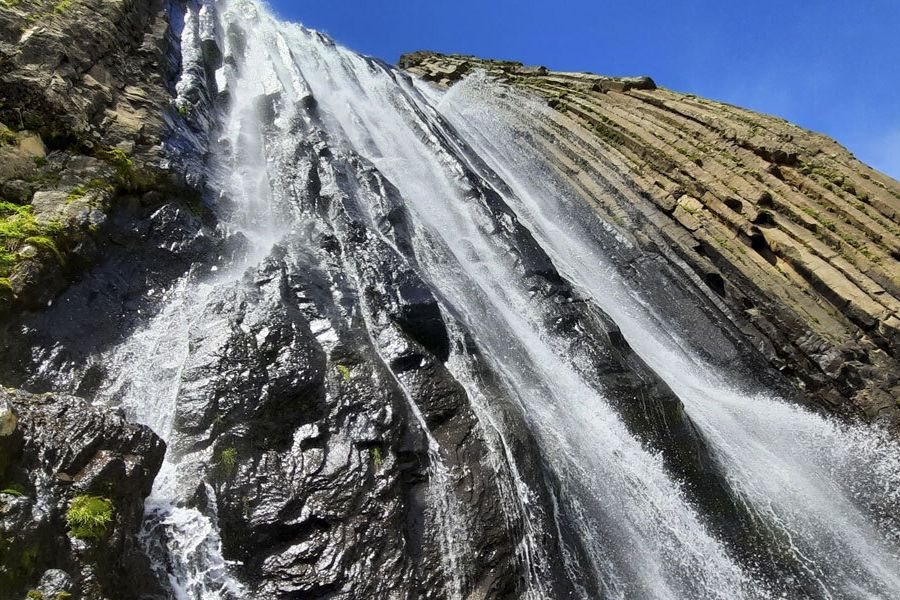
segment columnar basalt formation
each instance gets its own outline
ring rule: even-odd
[[[469,56],[416,52],[402,56],[398,64],[409,73],[446,88],[479,69],[502,82],[544,100],[555,112],[537,126],[541,133],[537,140],[551,163],[602,216],[644,247],[677,254],[703,282],[708,296],[719,303],[773,365],[792,378],[810,403],[837,413],[900,425],[900,183],[858,161],[837,142],[774,117],[659,87],[648,77],[613,78],[584,73],[558,72],[509,61],[485,60]],[[509,111],[521,110],[510,102]]]

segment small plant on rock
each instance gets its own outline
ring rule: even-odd
[[[84,197],[88,193],[82,186],[77,186],[72,188],[68,195],[67,194],[66,203],[70,203],[80,199]]]
[[[237,463],[237,450],[233,446],[222,450],[219,457],[219,467],[222,473],[225,477],[229,477],[233,475],[235,471]]]
[[[382,465],[383,463],[383,458],[381,448],[377,446],[370,447],[370,453],[371,459],[377,471]]]
[[[16,132],[0,124],[0,145],[12,145],[18,143],[18,136]]]
[[[113,518],[114,508],[112,501],[107,498],[89,495],[77,495],[72,501],[66,515],[66,521],[71,536],[82,540],[103,539]]]
[[[116,170],[117,176],[124,182],[128,182],[132,179],[133,173],[134,162],[125,151],[114,147],[104,147],[95,151],[95,156],[113,166]]]
[[[53,11],[58,14],[65,12],[70,6],[73,2],[73,0],[61,0],[55,5]]]
[[[19,484],[12,484],[0,490],[0,494],[5,494],[10,495],[16,497],[20,497],[24,496],[25,492],[24,487]]]

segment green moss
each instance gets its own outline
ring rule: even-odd
[[[114,509],[112,501],[103,497],[87,495],[77,495],[72,501],[66,515],[66,521],[71,536],[80,539],[88,540],[95,539],[101,539],[105,536],[107,529],[113,518]]]
[[[39,555],[39,548],[36,544],[24,545],[28,542],[12,533],[8,535],[0,533],[0,594],[7,589],[21,589],[28,580],[32,582]]]
[[[222,450],[220,453],[218,462],[220,470],[224,476],[229,477],[234,474],[237,463],[237,450],[233,446]]]
[[[190,112],[190,108],[188,104],[182,104],[177,107],[177,111],[179,115],[185,118],[189,116]]]
[[[75,186],[68,194],[66,199],[66,203],[70,203],[74,201],[78,200],[82,198],[87,194],[87,190],[80,186]]]
[[[66,199],[67,204],[83,198],[90,192],[96,192],[102,194],[111,194],[115,190],[114,186],[105,180],[100,178],[95,178],[90,180],[83,186],[77,186],[71,189]]]
[[[18,143],[18,134],[14,131],[8,128],[4,125],[0,124],[0,146],[5,145],[12,145]]]
[[[717,236],[712,238],[717,244],[727,250],[731,251],[731,246],[727,240],[723,237]]]
[[[41,156],[36,156],[32,158],[35,165],[37,168],[41,168],[47,165],[48,162],[46,158]]]
[[[43,228],[46,235],[53,236],[57,236],[63,233],[64,227],[62,223],[56,220],[54,220],[47,223]]]
[[[819,218],[819,212],[809,207],[801,207],[801,209],[800,210],[809,216],[815,219]]]
[[[6,494],[11,495],[16,497],[20,497],[24,496],[25,492],[24,487],[18,484],[12,484],[1,490],[0,489],[0,494]]]
[[[342,364],[338,364],[337,369],[345,381],[348,382],[350,381],[352,376],[350,368]]]
[[[64,12],[73,4],[74,0],[61,0],[54,6],[53,11],[55,13],[60,14]]]
[[[376,469],[380,468],[383,463],[383,458],[381,448],[376,446],[370,448],[370,455],[372,462]]]
[[[33,570],[39,554],[39,548],[36,544],[32,544],[23,551],[19,561],[19,571],[25,573],[29,573]]]
[[[606,123],[599,123],[594,126],[593,130],[596,135],[610,143],[612,145],[624,145],[627,140],[621,133]]]
[[[0,200],[0,216],[5,219],[9,217],[30,215],[31,211],[31,206],[25,206],[2,200]]]
[[[54,254],[60,264],[65,264],[65,259],[59,250],[54,240],[46,236],[32,236],[25,239],[24,243],[49,252]]]
[[[88,190],[93,190],[102,192],[106,192],[110,193],[114,191],[114,186],[106,180],[99,178],[93,178],[87,182],[86,186]]]
[[[27,600],[44,600],[44,595],[38,590],[32,589],[27,592],[26,597]]]
[[[17,261],[17,251],[27,238],[42,234],[41,228],[36,222],[33,215],[31,206],[20,206],[4,201],[0,201],[0,277],[8,277]]]
[[[95,151],[95,156],[113,166],[116,170],[118,177],[125,182],[131,182],[133,175],[134,162],[125,151],[118,148],[110,147],[102,147]]]

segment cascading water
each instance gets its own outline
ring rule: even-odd
[[[189,7],[182,35],[184,74],[178,91],[185,96],[202,84],[204,43],[214,39],[225,58],[215,77],[220,104],[213,122],[206,183],[220,219],[231,235],[245,240],[237,257],[214,272],[188,274],[166,292],[162,311],[107,358],[110,372],[120,373],[101,394],[167,440],[170,452],[148,504],[144,540],[161,576],[178,599],[246,597],[236,566],[224,560],[212,485],[204,484],[199,502],[196,482],[223,463],[200,437],[176,426],[187,371],[196,370],[191,335],[217,343],[231,325],[208,315],[211,299],[252,271],[280,244],[314,255],[323,235],[349,250],[365,228],[365,252],[384,246],[427,284],[439,302],[454,343],[446,368],[464,388],[490,452],[485,461],[496,473],[507,519],[522,523],[517,555],[527,573],[518,597],[552,598],[560,588],[546,566],[553,552],[547,538],[557,540],[567,588],[581,598],[864,598],[900,598],[900,530],[897,519],[900,468],[897,445],[867,429],[838,425],[762,393],[744,393],[697,357],[688,343],[666,329],[666,307],[656,307],[617,272],[614,256],[596,243],[592,227],[608,228],[596,218],[576,218],[571,193],[542,163],[541,155],[527,142],[528,123],[505,112],[496,84],[475,76],[446,92],[436,91],[375,60],[362,57],[301,26],[279,22],[254,0],[220,0]],[[750,564],[711,525],[703,500],[672,471],[663,453],[645,442],[622,417],[591,347],[606,342],[585,328],[592,310],[596,306],[613,319],[637,354],[679,397],[739,505],[801,574],[803,582],[777,581],[764,565]],[[465,526],[472,517],[456,496],[451,458],[417,406],[415,385],[396,364],[399,341],[370,299],[361,274],[372,256],[345,256],[346,290],[334,280],[326,291],[343,307],[347,296],[361,298],[343,317],[350,324],[357,315],[383,368],[390,371],[428,444],[427,520],[441,536],[444,591],[428,597],[473,598],[475,556]],[[548,482],[549,507],[542,511],[516,455],[507,422],[519,414],[537,446],[535,453]],[[401,244],[384,231],[386,186],[394,187],[410,220],[409,244]],[[374,192],[351,180],[351,170],[376,173],[386,181]],[[301,162],[308,147],[317,150],[318,172]],[[334,325],[325,320],[312,330],[322,341]],[[354,218],[353,227],[341,224],[335,205]],[[539,120],[543,109],[517,97]],[[561,316],[574,315],[575,327],[566,329]],[[494,373],[489,386],[478,369]],[[478,353],[464,351],[470,337]]]
[[[896,446],[878,432],[835,423],[763,393],[746,393],[729,384],[727,373],[714,372],[666,327],[666,312],[643,302],[640,289],[631,289],[612,266],[613,259],[598,252],[588,229],[565,214],[565,203],[556,200],[567,195],[564,185],[544,168],[533,146],[527,145],[528,123],[510,116],[508,121],[495,118],[503,109],[501,100],[488,83],[475,77],[442,97],[433,96],[441,111],[516,192],[518,216],[532,228],[564,273],[615,319],[631,345],[678,394],[690,415],[715,449],[732,485],[765,525],[784,538],[816,585],[820,597],[892,597],[900,588],[896,546],[900,532],[896,515],[884,507],[896,505],[900,472]],[[546,109],[526,97],[515,98],[536,121],[546,117]]]

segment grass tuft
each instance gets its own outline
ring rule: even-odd
[[[233,475],[236,469],[237,461],[237,450],[233,446],[222,450],[219,457],[219,467],[222,473],[225,477],[229,477]]]
[[[74,0],[61,0],[53,7],[53,12],[57,14],[61,14],[64,12],[73,4]]]

